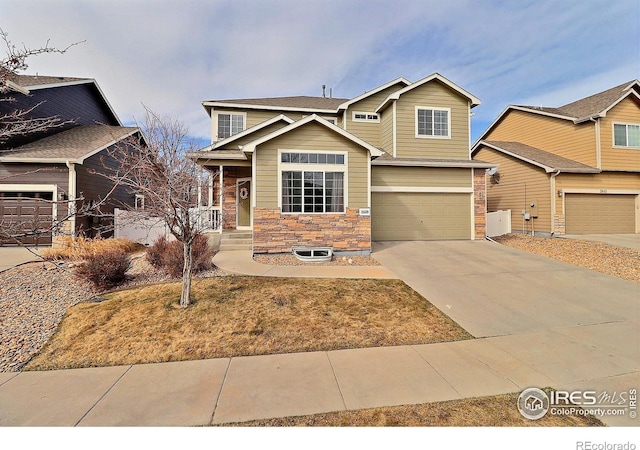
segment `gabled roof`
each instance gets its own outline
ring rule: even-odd
[[[518,142],[500,141],[479,141],[473,148],[472,153],[474,153],[483,145],[492,149],[543,169],[548,173],[560,171],[560,172],[577,173],[600,173],[601,170],[573,160],[524,144]]]
[[[43,163],[64,163],[68,161],[73,163],[82,164],[85,159],[114,144],[135,134],[139,129],[135,127],[126,127],[103,125],[87,125],[76,127],[13,149],[0,152],[0,162],[7,163],[11,162],[16,163],[24,162]]]
[[[376,108],[375,113],[384,110],[389,104],[395,100],[398,100],[401,95],[425,84],[435,80],[439,81],[467,99],[471,102],[471,107],[475,107],[481,103],[480,99],[474,96],[470,93],[441,75],[437,73],[435,73],[411,84],[406,87],[391,94]]]
[[[315,97],[311,96],[294,96],[290,97],[258,98],[203,101],[203,107],[226,107],[248,109],[261,109],[287,111],[314,112],[325,113],[336,113],[339,105],[348,100],[343,98]]]
[[[593,119],[606,116],[607,112],[625,98],[632,96],[640,100],[640,81],[636,80],[632,80],[621,84],[617,86],[590,96],[559,107],[528,106],[522,105],[508,105],[488,127],[477,140],[476,142],[481,141],[510,111],[515,110],[570,121],[577,124]]]
[[[8,80],[23,88],[34,89],[50,87],[58,85],[65,85],[81,83],[88,83],[93,82],[96,80],[85,78],[49,76],[11,74],[8,76]]]
[[[224,139],[216,142],[200,150],[201,151],[211,151],[228,146],[230,144],[239,139],[249,135],[258,131],[273,124],[281,121],[290,124],[295,121],[290,118],[282,114],[278,116],[275,116],[252,127],[246,129],[241,132]]]
[[[371,156],[381,156],[384,152],[363,140],[326,120],[315,114],[313,114],[259,138],[243,146],[243,151],[249,153],[254,152],[256,147],[259,145],[298,128],[303,126],[311,122],[314,122],[319,124],[349,140],[365,148],[369,151]]]
[[[369,97],[397,84],[403,84],[407,86],[411,84],[411,82],[403,77],[399,77],[378,87],[364,93],[339,105],[338,110],[344,110],[353,104]]]

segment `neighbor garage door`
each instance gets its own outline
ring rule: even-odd
[[[471,194],[451,193],[386,193],[374,192],[372,196],[372,237],[373,241],[396,240],[433,240],[456,239],[471,239]]]
[[[52,192],[32,192],[26,193],[0,192],[0,222],[4,231],[8,231],[14,235],[18,235],[21,243],[27,245],[50,245],[52,240],[51,228],[52,222]],[[17,245],[16,240],[0,237],[0,245]]]
[[[635,195],[591,194],[565,194],[565,210],[566,234],[602,234],[635,233]]]

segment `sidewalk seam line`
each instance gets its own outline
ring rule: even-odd
[[[420,359],[421,359],[439,375],[456,393],[459,397],[460,399],[465,398],[449,381],[449,380],[442,375],[431,363],[418,352],[414,345],[410,345],[409,347],[417,354]]]
[[[325,353],[328,361],[330,365],[334,378],[335,381],[339,391],[344,408],[345,412],[346,411],[348,410],[344,396],[344,395],[337,377],[337,374],[335,373],[335,369],[329,356],[329,351],[326,351]]]
[[[211,416],[209,423],[209,426],[213,425],[213,422],[222,393],[223,390],[226,382],[230,367],[231,361],[233,358],[229,357],[231,358],[228,358],[228,363],[225,372],[218,394],[216,398]]]
[[[106,396],[120,381],[133,367],[135,365],[130,365],[125,372],[123,372],[107,390],[103,394],[83,415],[74,425],[74,427],[77,427],[88,414],[103,400]]]

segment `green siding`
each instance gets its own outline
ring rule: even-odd
[[[404,167],[372,166],[372,186],[394,186],[417,187],[472,187],[472,178],[471,169],[461,168],[438,168]]]

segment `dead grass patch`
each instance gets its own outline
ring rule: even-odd
[[[186,309],[175,309],[171,306],[180,296],[180,283],[148,286],[109,294],[106,301],[98,303],[81,303],[69,309],[53,338],[24,369],[40,370],[147,363],[238,356],[430,343],[472,339],[469,334],[400,280],[298,279],[236,276],[194,280],[193,291],[194,305]]]
[[[294,426],[333,427],[374,427],[391,426],[424,427],[430,426],[445,427],[582,427],[605,426],[600,420],[592,416],[585,416],[576,414],[568,416],[557,416],[547,415],[541,419],[534,421],[524,418],[517,409],[518,393],[509,394],[449,401],[414,405],[409,405],[330,413],[225,424],[221,426],[290,427]]]
[[[142,245],[124,238],[114,238],[104,239],[100,238],[92,239],[88,239],[81,237],[74,238],[67,236],[59,240],[50,248],[42,251],[42,255],[44,259],[49,261],[56,260],[77,261],[85,259],[87,256],[115,250],[119,250],[130,253],[143,249]]]

